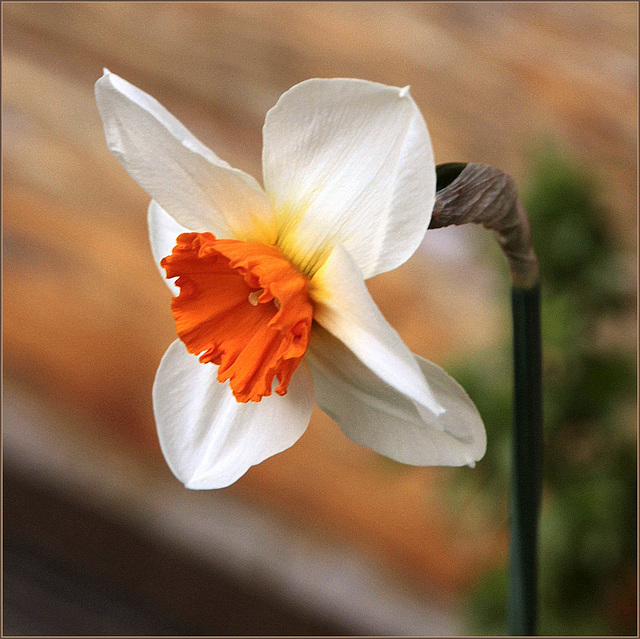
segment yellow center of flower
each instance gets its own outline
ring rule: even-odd
[[[280,396],[285,394],[290,380],[308,347],[313,314],[313,309],[308,293],[309,281],[283,257],[277,247],[254,242],[231,240],[218,240],[210,233],[186,233],[179,235],[172,253],[160,262],[168,278],[178,277],[176,283],[181,293],[172,299],[172,311],[178,335],[191,353],[198,355],[201,362],[219,365],[218,381],[229,381],[233,393],[238,402],[257,401],[271,394],[273,378],[277,376],[279,383],[275,390]]]

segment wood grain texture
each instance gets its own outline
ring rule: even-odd
[[[530,150],[543,138],[551,138],[594,170],[602,182],[602,199],[612,210],[611,223],[624,247],[635,248],[637,109],[637,5],[633,3],[3,3],[4,360],[6,373],[37,392],[92,417],[99,433],[107,433],[161,465],[151,410],[151,384],[162,353],[174,337],[168,293],[151,259],[146,234],[147,198],[107,151],[93,96],[93,84],[106,66],[155,96],[225,160],[259,177],[262,121],[283,90],[308,77],[360,77],[400,86],[408,85],[429,126],[438,162],[470,160],[500,167],[524,183]],[[469,584],[485,565],[504,553],[504,527],[487,531],[475,505],[456,512],[443,498],[451,470],[390,467],[373,454],[348,441],[318,410],[307,433],[295,447],[253,469],[230,491],[321,534],[338,536],[440,590],[452,593]],[[413,350],[443,364],[447,356],[492,341],[503,320],[490,293],[490,274],[468,257],[449,260],[420,251],[406,266],[371,281],[371,290],[384,312]]]

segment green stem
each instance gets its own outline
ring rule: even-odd
[[[537,283],[533,288],[528,289],[512,286],[512,301],[514,352],[514,412],[512,452],[512,482],[510,500],[510,575],[508,609],[508,635],[532,635],[536,634],[537,610],[537,538],[542,476],[543,431],[542,427],[541,348],[540,313],[540,287]]]

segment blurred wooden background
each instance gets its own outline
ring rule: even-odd
[[[595,172],[622,249],[636,249],[637,145],[637,3],[573,3],[19,3],[3,3],[3,65],[4,375],[34,395],[83,418],[97,441],[114,441],[164,478],[168,473],[158,449],[151,405],[151,384],[161,356],[174,337],[168,293],[153,264],[146,234],[147,197],[107,151],[93,96],[93,84],[105,66],[153,95],[224,159],[260,178],[261,127],[266,113],[284,90],[307,77],[358,77],[410,88],[429,126],[437,161],[478,161],[501,167],[524,185],[530,154],[543,140],[551,140]],[[329,418],[317,411],[307,434],[293,448],[251,470],[228,492],[299,526],[354,546],[445,596],[468,586],[485,566],[505,553],[504,535],[487,534],[473,503],[457,511],[442,496],[453,473],[473,473],[462,470],[399,468],[346,440]],[[467,246],[474,233],[429,233],[422,250],[404,266],[369,283],[383,311],[413,350],[441,364],[491,341],[503,325],[502,307],[491,296],[491,283],[503,273],[488,273]]]

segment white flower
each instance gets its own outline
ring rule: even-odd
[[[294,444],[307,427],[315,400],[351,439],[400,462],[417,465],[472,465],[484,455],[487,437],[479,414],[463,389],[439,367],[411,353],[379,312],[363,280],[404,263],[419,246],[427,229],[435,197],[435,166],[427,127],[408,90],[354,79],[310,79],[287,91],[265,117],[263,159],[264,189],[250,176],[221,160],[151,97],[107,70],[96,84],[96,97],[109,149],[152,198],[148,214],[152,252],[174,283],[167,281],[174,294],[172,309],[180,339],[171,345],[161,361],[153,389],[154,408],[161,447],[172,472],[191,489],[228,487],[254,465]]]

